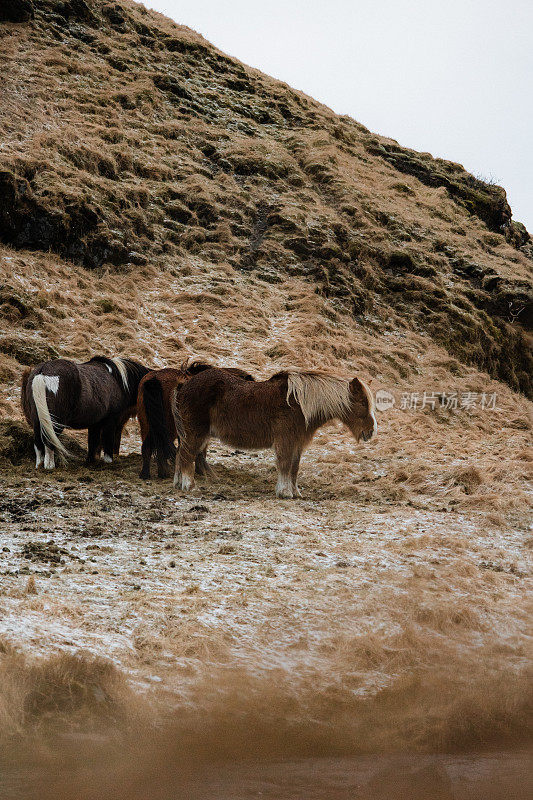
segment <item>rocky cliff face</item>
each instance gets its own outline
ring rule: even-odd
[[[226,268],[275,284],[292,276],[312,283],[318,295],[328,298],[366,330],[381,329],[384,323],[428,335],[461,361],[475,365],[526,394],[533,395],[533,360],[527,337],[533,327],[532,250],[527,230],[512,220],[504,189],[473,178],[462,166],[410,150],[374,134],[350,118],[338,116],[310,98],[222,54],[199,35],[131,2],[109,3],[93,0],[8,0],[1,8],[1,68],[6,80],[0,102],[0,242],[19,251],[42,251],[84,268],[89,274],[110,270],[124,274],[150,266],[179,269],[192,258],[207,264],[215,276],[224,276]],[[6,315],[10,316],[9,286],[4,286]]]

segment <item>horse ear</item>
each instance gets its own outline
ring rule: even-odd
[[[368,394],[366,386],[359,378],[356,377],[351,380],[349,385],[351,393],[354,398],[360,399],[367,398]]]

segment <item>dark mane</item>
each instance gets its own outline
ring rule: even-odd
[[[289,372],[285,370],[276,373],[269,378],[268,379],[269,383],[271,381],[282,380],[287,378],[289,373],[287,373]]]
[[[128,394],[130,405],[135,405],[137,400],[137,394],[140,381],[151,369],[134,360],[126,358],[120,358],[125,368],[128,382]],[[112,358],[100,355],[91,357],[85,364],[100,363],[104,365],[110,369],[113,376],[123,390],[125,390],[120,372]]]
[[[147,367],[136,361],[124,357],[122,360],[126,368],[128,379],[130,402],[131,405],[136,405],[137,401],[137,395],[140,382],[144,376],[151,371],[151,368]]]
[[[181,369],[185,374],[190,375],[195,375],[199,373],[208,369],[214,368],[214,365],[198,360],[196,360],[189,363],[186,361],[182,363]]]
[[[152,371],[152,367],[147,367],[140,363],[134,360],[126,358],[122,358],[122,362],[124,363],[129,378],[138,383],[148,372]]]
[[[196,360],[190,363],[184,362],[181,367],[181,371],[188,376],[193,376],[209,369],[222,369],[214,365],[198,360]],[[244,370],[237,367],[230,367],[228,368],[224,367],[223,369],[228,372],[247,381],[255,381],[255,378],[251,374]]]
[[[111,369],[116,368],[111,358],[104,356],[93,356],[87,361],[81,363],[85,364],[95,363],[101,363],[111,368]]]

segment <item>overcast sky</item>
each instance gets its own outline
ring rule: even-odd
[[[307,93],[341,114],[348,114],[373,131],[396,139],[400,144],[458,162],[479,177],[495,180],[506,188],[514,219],[523,222],[533,234],[533,0],[351,0],[145,0],[145,4],[196,30],[223,51]]]

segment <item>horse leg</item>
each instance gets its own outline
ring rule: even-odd
[[[56,449],[54,447],[50,447],[45,444],[44,469],[54,469],[56,465],[55,460]],[[56,435],[60,435],[64,431],[64,426],[57,424],[53,424],[53,428]]]
[[[96,457],[100,449],[101,433],[101,426],[97,424],[88,428],[88,447],[87,464],[94,464],[96,461]]]
[[[174,477],[174,486],[184,491],[188,491],[194,486],[195,466],[196,458],[201,451],[206,447],[206,437],[192,436],[189,440],[182,442],[178,448],[176,456],[176,465]]]
[[[164,455],[158,451],[157,454],[157,473],[159,478],[163,479],[169,477],[169,471],[168,462]]]
[[[55,450],[49,446],[45,445],[44,468],[50,470],[55,468]]]
[[[45,447],[42,438],[41,433],[40,424],[38,421],[34,426],[34,448],[36,457],[36,461],[35,468],[39,468],[43,464],[45,456]]]
[[[34,443],[34,449],[36,458],[36,462],[35,467],[37,469],[41,466],[44,460],[44,449],[43,451],[39,450],[38,446]]]
[[[124,428],[126,423],[119,422],[116,428],[114,437],[114,441],[113,452],[114,456],[118,456],[119,454],[121,442],[122,434]]]
[[[297,478],[299,469],[301,454],[300,450],[293,453],[291,468],[291,479],[293,492],[294,496],[301,497],[301,493],[297,484]]]
[[[103,461],[108,464],[113,462],[114,445],[115,441],[115,435],[117,424],[117,417],[113,416],[104,422],[102,429],[102,437]]]
[[[194,484],[195,464],[195,458],[185,457],[178,451],[176,458],[176,467],[174,477],[174,487],[179,488],[183,491],[187,491],[193,488]]]
[[[293,485],[291,475],[291,470],[293,459],[293,455],[292,448],[289,448],[285,442],[275,443],[275,448],[278,474],[278,478],[276,488],[276,496],[282,498],[293,498]]]
[[[195,471],[197,475],[204,476],[211,476],[214,474],[214,470],[209,465],[206,458],[207,454],[207,444],[197,456],[195,462]]]
[[[46,469],[54,469],[56,465],[55,462],[55,457],[56,451],[53,446],[49,446],[45,444],[44,467]],[[64,429],[64,426],[56,424],[53,425],[54,432],[58,435],[62,433]]]
[[[141,451],[142,459],[142,468],[139,477],[145,480],[150,479],[150,462],[152,454],[152,449],[150,436],[149,433],[142,443]]]

